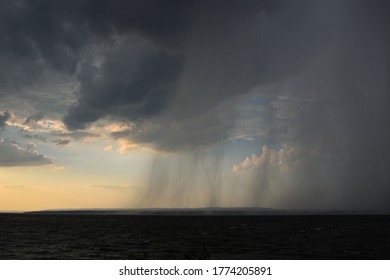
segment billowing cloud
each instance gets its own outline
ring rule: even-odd
[[[332,104],[350,97],[349,80],[336,81],[332,74],[337,69],[354,70],[356,75],[364,75],[360,70],[364,68],[356,64],[360,56],[354,53],[343,55],[353,44],[361,53],[372,52],[359,43],[359,35],[378,40],[382,39],[362,30],[362,15],[367,4],[363,1],[356,5],[357,9],[352,13],[347,3],[314,3],[302,2],[293,5],[283,1],[262,3],[249,1],[245,5],[229,3],[220,6],[219,2],[208,4],[202,1],[195,4],[191,3],[179,5],[181,13],[171,17],[171,25],[161,26],[159,32],[151,31],[145,21],[133,26],[129,18],[129,30],[136,30],[135,34],[123,32],[111,35],[111,46],[98,46],[95,57],[85,57],[77,77],[80,83],[77,103],[71,107],[64,120],[70,129],[82,128],[102,118],[109,117],[136,123],[141,129],[137,132],[133,131],[129,137],[131,141],[138,143],[150,143],[159,149],[173,150],[219,142],[230,136],[230,129],[236,121],[235,110],[223,110],[219,117],[214,112],[220,104],[232,102],[238,97],[252,91],[254,87],[277,85],[276,90],[266,93],[269,97],[277,98],[282,94],[291,100],[308,99],[314,103],[327,98],[330,102],[321,102],[322,110],[331,110]],[[286,111],[285,118],[276,129],[288,126],[297,105],[290,101],[285,107]],[[294,91],[281,90],[282,84],[290,88],[293,79],[309,83],[305,85],[294,84]],[[368,18],[370,29],[385,28]],[[183,6],[197,7],[190,14]],[[378,54],[384,51],[377,42]],[[370,69],[375,61],[366,61]],[[319,84],[326,84],[325,88],[318,89]],[[367,77],[362,77],[362,81],[370,82]],[[166,16],[163,8],[160,17]],[[379,4],[371,9],[381,9]],[[182,26],[179,33],[176,25]],[[173,30],[163,28],[174,26]],[[342,34],[356,34],[350,37]],[[162,40],[163,34],[167,40]]]
[[[246,188],[246,199],[249,204],[253,206],[257,206],[268,207],[272,205],[279,207],[282,205],[292,207],[310,208],[314,205],[303,205],[302,202],[309,202],[315,200],[307,200],[307,197],[303,197],[307,191],[312,190],[318,186],[309,186],[304,180],[308,179],[305,177],[302,181],[298,180],[302,174],[306,167],[302,159],[304,159],[303,155],[292,147],[285,145],[278,150],[264,145],[259,155],[253,154],[245,159],[240,163],[234,165],[232,171],[238,178],[240,188]],[[315,202],[318,203],[318,198]]]
[[[167,51],[157,47],[144,38],[132,38],[116,40],[112,49],[106,54],[103,65],[99,68],[87,64],[95,63],[92,61],[85,61],[78,75],[81,84],[78,103],[72,107],[64,120],[70,129],[82,129],[88,124],[107,116],[114,116],[118,118],[134,120],[141,118],[146,118],[161,113],[166,106],[174,92],[175,81],[179,71],[178,55],[171,54]]]
[[[15,143],[5,141],[1,139],[0,144],[0,166],[3,167],[29,166],[47,165],[52,163],[52,161],[44,155],[37,152],[35,148],[31,146],[24,148]]]
[[[281,172],[288,172],[291,168],[295,168],[300,163],[298,161],[294,161],[294,149],[286,145],[278,151],[274,149],[269,148],[268,146],[264,145],[262,148],[261,154],[258,156],[254,154],[250,157],[248,157],[240,163],[233,166],[232,171],[237,174],[241,174],[255,169],[264,167],[266,165],[271,165],[278,169]]]
[[[168,6],[152,3],[156,7],[161,7],[156,18],[164,18],[164,25],[157,27],[159,31],[150,29],[150,21],[132,25],[132,19],[128,19],[129,29],[134,28],[136,34],[113,34],[110,47],[96,45],[97,51],[82,62],[78,77],[80,84],[78,101],[69,111],[64,120],[70,129],[80,129],[104,117],[110,117],[124,121],[135,122],[143,133],[131,133],[128,139],[141,144],[145,143],[163,150],[173,150],[207,145],[222,140],[221,136],[228,134],[224,131],[231,126],[233,111],[213,113],[214,110],[227,102],[229,98],[242,94],[252,86],[257,78],[252,74],[247,75],[247,67],[251,68],[251,58],[230,41],[231,36],[238,36],[247,42],[256,31],[251,27],[251,21],[256,21],[256,12],[273,13],[279,4],[261,3],[250,1],[243,6],[230,2],[223,2],[223,9],[218,9],[218,4],[211,4],[201,1],[195,2],[187,1],[185,5],[174,1]],[[244,26],[239,30],[232,28],[234,34],[229,34],[223,29],[233,27],[236,22],[242,22]],[[143,12],[157,12],[148,6]],[[249,34],[239,35],[250,26]],[[181,12],[172,15],[168,10]],[[205,126],[204,123],[212,123],[212,127]],[[211,61],[219,61],[210,67]],[[249,16],[249,20],[241,20]],[[190,136],[194,131],[198,134]],[[215,24],[217,20],[221,23]]]
[[[302,1],[293,4],[287,1],[247,1],[243,4],[233,1],[153,1],[83,1],[75,3],[64,1],[13,2],[4,0],[1,19],[2,27],[0,68],[2,72],[2,96],[20,87],[42,81],[41,77],[52,71],[75,77],[79,84],[76,91],[77,102],[69,108],[64,120],[69,129],[79,129],[106,117],[137,123],[145,128],[145,120],[160,128],[146,133],[156,147],[168,150],[185,147],[202,146],[206,143],[220,141],[229,136],[230,128],[235,121],[234,109],[224,115],[224,121],[217,121],[212,111],[221,104],[249,92],[255,87],[261,85],[279,84],[300,75],[313,76],[312,84],[323,85],[321,90],[312,87],[314,99],[322,100],[326,95],[343,101],[350,93],[348,77],[363,75],[362,69],[370,69],[362,80],[371,83],[375,78],[376,88],[384,86],[381,74],[387,67],[378,59],[384,55],[388,42],[383,35],[387,32],[386,2],[370,3],[366,1],[329,3]],[[346,74],[344,80],[337,81],[331,76],[334,68]],[[187,137],[194,131],[192,126],[196,126],[196,132],[209,139],[199,140],[199,136]],[[207,125],[203,125],[204,132],[200,132],[203,122],[214,122],[215,134]],[[181,145],[165,143],[166,138],[176,138],[172,135],[177,135],[177,139],[171,139]],[[143,136],[133,136],[132,141],[143,140]],[[368,47],[360,42],[374,42]],[[360,60],[363,56],[371,57],[364,61]],[[371,69],[378,61],[378,69]],[[348,52],[353,45],[354,52]]]

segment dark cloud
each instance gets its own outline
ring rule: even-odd
[[[107,52],[103,65],[100,69],[91,65],[93,61],[85,61],[78,75],[81,85],[78,103],[72,106],[64,120],[68,127],[72,129],[83,129],[85,125],[98,120],[103,117],[110,116],[127,120],[135,120],[152,116],[162,112],[173,95],[175,83],[180,67],[178,55],[171,54],[164,50],[159,49],[143,38],[132,37],[115,41],[113,49]]]
[[[321,207],[348,208],[388,208],[390,195],[388,184],[390,177],[383,169],[390,164],[389,158],[390,152],[387,143],[390,139],[390,132],[385,120],[390,120],[389,111],[385,108],[389,103],[389,84],[387,80],[389,62],[388,49],[390,45],[389,37],[385,34],[389,32],[389,21],[382,12],[390,8],[382,2],[371,3],[361,1],[357,2],[344,2],[335,6],[333,24],[333,37],[325,46],[318,49],[315,59],[289,79],[284,79],[273,85],[273,90],[259,89],[259,95],[280,95],[264,113],[261,118],[270,120],[265,128],[276,128],[277,133],[268,139],[261,139],[271,145],[289,143],[293,159],[292,167],[300,166],[300,170],[296,169],[293,173],[282,175],[278,163],[283,149],[274,149],[275,160],[270,159],[266,160],[267,152],[263,151],[256,159],[264,159],[262,163],[253,167],[250,196],[258,203],[262,204],[279,202],[281,206],[311,208]],[[243,161],[240,166],[244,166],[251,161]]]
[[[73,75],[82,57],[91,44],[108,43],[114,34],[139,33],[163,45],[178,45],[177,38],[185,27],[186,15],[189,11],[190,1],[177,1],[173,0],[163,1],[88,1],[64,1],[38,0],[33,3],[29,1],[22,1],[1,0],[0,21],[1,30],[0,41],[0,82],[2,90],[0,96],[7,90],[17,90],[24,86],[40,82],[47,69],[63,72]]]
[[[187,4],[192,8],[190,13],[180,5],[181,13],[154,31],[150,29],[155,20],[129,20],[126,26],[124,21],[113,20],[107,11],[101,19],[109,20],[122,31],[111,36],[110,46],[99,52],[101,63],[96,63],[96,57],[90,56],[85,58],[78,73],[78,79],[81,85],[78,94],[78,101],[69,111],[64,120],[69,129],[84,129],[87,125],[105,117],[138,123],[143,128],[139,134],[133,132],[130,137],[134,142],[149,143],[160,149],[169,150],[200,146],[221,141],[235,122],[234,109],[223,113],[223,118],[215,116],[214,110],[223,103],[247,93],[255,86],[273,84],[289,79],[313,66],[322,55],[333,51],[338,39],[338,25],[343,24],[342,17],[348,3],[338,4],[313,3],[305,1],[292,4],[283,1],[265,2],[248,1],[244,4],[231,1],[210,3],[202,2]],[[154,18],[165,18],[165,10],[161,9],[161,15]],[[153,6],[146,5],[139,9],[147,11]],[[169,3],[169,8],[175,10],[177,3]],[[110,29],[100,26],[108,35]],[[344,49],[344,43],[340,43],[339,49]],[[170,43],[166,43],[161,37],[167,38]]]
[[[257,30],[253,26],[257,21],[279,12],[283,2],[263,1],[247,1],[244,6],[235,1],[165,1],[55,1],[41,0],[33,4],[27,1],[3,1],[2,24],[4,31],[1,35],[4,78],[2,85],[13,89],[39,81],[46,69],[72,74],[76,73],[81,86],[77,92],[78,102],[71,107],[64,120],[70,129],[83,129],[89,124],[107,116],[123,120],[135,121],[158,118],[168,111],[170,120],[163,121],[161,125],[169,125],[181,117],[196,118],[201,112],[212,110],[222,99],[242,93],[254,83],[258,70],[253,68],[253,50],[265,44],[255,37]],[[237,48],[238,41],[251,50],[243,52]],[[192,106],[182,106],[183,98],[185,103]],[[237,37],[234,43],[230,39]],[[182,134],[189,133],[182,129]],[[195,143],[184,143],[191,146]]]
[[[390,196],[389,182],[390,174],[384,170],[390,166],[390,151],[388,145],[390,133],[387,123],[390,118],[388,107],[389,101],[389,76],[390,23],[385,11],[389,12],[389,6],[386,2],[342,1],[330,3],[311,1],[313,2],[284,3],[271,13],[250,13],[244,18],[234,11],[230,11],[231,16],[228,21],[214,21],[206,16],[202,19],[207,29],[195,30],[181,75],[178,90],[167,118],[160,120],[158,128],[153,127],[131,132],[129,137],[136,142],[152,143],[160,149],[175,150],[185,147],[187,151],[203,144],[202,140],[211,139],[210,143],[222,142],[229,133],[229,122],[236,122],[236,115],[223,113],[225,123],[211,114],[219,103],[252,91],[257,91],[257,96],[273,99],[269,104],[253,104],[252,108],[262,108],[260,115],[262,122],[245,130],[248,134],[257,135],[264,131],[261,141],[274,146],[286,144],[291,153],[290,164],[298,167],[281,182],[280,168],[278,158],[283,149],[267,150],[259,155],[264,161],[256,167],[250,177],[238,183],[243,188],[249,183],[246,203],[255,206],[272,206],[303,208],[331,207],[338,208],[388,208]],[[160,180],[173,181],[168,170],[152,172],[151,196],[158,200],[159,195],[154,196]],[[161,168],[169,163],[165,162],[157,166]],[[190,181],[181,184],[190,185]],[[178,164],[180,172],[184,172]]]
[[[6,126],[6,123],[5,122],[10,119],[11,116],[9,112],[7,111],[0,114],[0,128]]]
[[[2,73],[0,82],[3,89],[18,89],[26,85],[30,85],[39,82],[46,68],[49,67],[60,71],[73,72],[77,63],[83,40],[82,38],[85,34],[76,14],[72,17],[71,5],[67,6],[65,2],[43,1],[38,1],[34,3],[27,1],[13,1],[3,0],[1,2],[2,10],[1,8],[0,24],[2,31],[0,37],[1,46],[0,67]]]
[[[86,57],[77,76],[81,84],[78,94],[78,101],[69,111],[64,120],[69,129],[83,129],[87,125],[104,117],[111,117],[124,121],[137,122],[145,128],[144,122],[149,120],[159,127],[152,126],[154,130],[133,136],[135,141],[148,142],[157,147],[166,150],[185,147],[203,146],[207,143],[218,142],[227,122],[222,121],[210,112],[230,97],[245,93],[257,80],[258,70],[253,68],[255,55],[262,52],[257,49],[264,44],[257,38],[255,24],[262,15],[269,16],[278,11],[279,3],[249,1],[243,6],[234,1],[217,2],[212,4],[202,1],[194,3],[189,2],[185,5],[174,2],[163,3],[164,9],[157,9],[161,4],[142,5],[141,11],[153,13],[153,20],[149,16],[140,20],[128,18],[128,29],[123,28],[123,22],[118,23],[123,32],[113,36],[109,49],[100,52],[101,64],[97,66],[96,58]],[[213,123],[213,128],[205,128],[203,122]],[[196,137],[187,137],[193,131],[200,131]],[[161,19],[165,23],[154,25],[155,21]],[[213,118],[206,120],[202,113]],[[112,24],[116,26],[118,20],[112,20]],[[240,48],[243,43],[248,49]],[[231,118],[225,113],[226,118]],[[166,19],[169,13],[170,19]]]
[[[229,110],[224,111],[217,110],[207,112],[194,118],[189,118],[181,120],[164,119],[160,119],[158,123],[150,122],[143,122],[134,127],[130,130],[125,130],[111,133],[112,139],[127,139],[133,142],[154,148],[161,151],[176,152],[208,147],[208,146],[222,141],[228,138],[228,133],[232,127],[231,120],[226,117],[232,117]]]

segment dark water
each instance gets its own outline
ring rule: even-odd
[[[281,216],[162,216],[68,215],[54,215],[0,214],[0,259],[390,259],[390,216],[382,215],[343,216],[339,215],[319,216],[311,215]]]

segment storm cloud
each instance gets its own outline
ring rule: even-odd
[[[247,193],[244,205],[304,207],[315,207],[320,195],[323,207],[387,208],[390,200],[389,182],[390,152],[389,109],[389,59],[390,39],[389,4],[385,1],[220,1],[91,1],[1,1],[0,21],[0,97],[18,95],[23,87],[42,82],[52,72],[71,77],[77,84],[74,91],[76,101],[62,118],[68,129],[77,133],[100,121],[122,122],[131,127],[111,134],[112,138],[173,154],[185,153],[185,164],[173,162],[156,159],[151,170],[149,195],[154,195],[158,178],[164,178],[166,189],[188,195],[193,191],[179,190],[167,177],[177,173],[188,174],[186,169],[189,165],[194,173],[180,180],[180,185],[192,185],[201,178],[210,178],[210,205],[218,205],[218,193],[220,189],[224,146],[229,142],[245,139],[256,143],[261,152],[253,151],[254,156],[245,161],[246,155],[231,168]],[[7,116],[3,114],[0,118],[0,126],[5,124]],[[284,161],[289,167],[280,170],[279,161]],[[205,156],[210,146],[214,160]],[[167,165],[180,171],[165,170]],[[290,159],[286,159],[286,151],[290,151]]]

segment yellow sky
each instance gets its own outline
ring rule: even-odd
[[[0,211],[23,211],[49,209],[78,208],[119,208],[132,207],[129,203],[136,189],[144,184],[144,174],[148,169],[149,153],[141,151],[132,151],[122,155],[118,150],[120,148],[116,145],[111,149],[104,149],[108,146],[104,140],[85,143],[72,143],[63,149],[50,147],[47,151],[55,160],[54,164],[42,166],[0,167]]]
[[[0,168],[0,210],[15,211],[68,208],[112,208],[129,207],[128,203],[135,188],[130,181],[123,178],[110,177],[105,180],[96,174],[87,174],[81,175],[71,170],[59,169],[54,166],[49,166],[45,167],[26,167]]]

